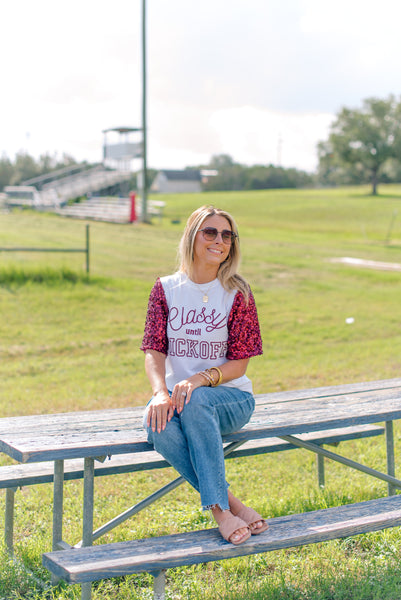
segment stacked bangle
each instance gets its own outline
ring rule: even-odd
[[[209,372],[205,370],[206,371],[201,371],[200,374],[201,375],[208,381],[208,386],[212,386],[214,385],[214,381],[212,376]]]
[[[200,372],[201,375],[208,381],[208,385],[214,387],[216,387],[221,384],[223,377],[222,371],[217,367],[212,367],[210,368]],[[214,377],[212,373],[212,370],[216,370],[218,375],[218,379],[215,383]]]

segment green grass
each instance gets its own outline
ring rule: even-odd
[[[290,190],[167,196],[164,220],[151,225],[91,223],[91,276],[87,278],[82,254],[0,252],[0,416],[142,405],[150,398],[140,346],[148,296],[155,278],[175,269],[177,244],[189,213],[203,203],[210,203],[231,211],[239,224],[243,256],[242,273],[250,282],[256,298],[264,343],[264,355],[251,360],[249,370],[256,393],[395,377],[399,376],[401,363],[401,273],[363,269],[330,262],[330,258],[344,256],[401,263],[401,214],[396,218],[388,240],[391,219],[401,205],[401,186],[381,186],[382,195],[373,199],[367,187],[332,190]],[[350,539],[170,571],[168,575],[169,599],[273,600],[400,600],[400,532],[396,529]],[[386,484],[330,463],[326,465],[326,489],[317,489],[314,457],[302,450],[227,462],[228,478],[238,495],[268,517],[368,499],[386,494]],[[197,495],[186,485],[107,535],[107,542],[213,526],[209,516],[200,511]],[[51,547],[51,485],[26,488],[17,494],[15,538],[18,556],[36,575],[48,583],[48,575],[41,566],[41,554]],[[0,216],[0,247],[83,247],[85,236],[85,223],[24,211]],[[169,470],[104,478],[96,482],[95,528],[171,479],[173,472]],[[41,592],[35,580],[3,556],[0,571],[0,598],[79,599],[79,588],[64,586]],[[151,576],[145,575],[98,583],[93,598],[134,600],[151,597]],[[342,443],[340,452],[376,468],[385,469],[385,452],[381,438]],[[69,482],[65,487],[65,538],[70,541],[80,539],[82,482]],[[356,320],[351,326],[344,321],[351,316]],[[396,427],[397,448],[401,433]],[[0,512],[5,508],[2,494]]]

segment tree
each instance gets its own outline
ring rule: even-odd
[[[328,140],[318,145],[320,178],[331,180],[336,173],[344,175],[344,169],[349,170],[350,179],[364,181],[369,180],[372,185],[372,194],[376,196],[378,182],[380,173],[387,161],[394,159],[398,161],[401,157],[401,103],[396,101],[395,97],[391,95],[387,99],[383,100],[375,98],[366,99],[361,110],[354,110],[343,108],[332,125]]]
[[[66,153],[63,153],[61,157],[56,154],[51,155],[47,153],[40,155],[38,162],[38,167],[39,175],[46,174],[56,170],[68,167],[78,165],[77,161],[73,157]]]
[[[208,167],[218,169],[230,167],[236,164],[233,160],[231,156],[227,154],[219,154],[217,155],[213,155],[209,163]]]
[[[36,176],[39,174],[39,169],[37,164],[34,158],[24,151],[20,151],[16,156],[14,166],[14,172],[11,181],[11,185],[19,185],[22,181],[27,180]]]
[[[6,156],[4,154],[0,160],[0,191],[7,185],[9,184],[13,174],[13,166],[11,160]]]

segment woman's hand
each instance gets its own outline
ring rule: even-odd
[[[193,390],[199,387],[203,386],[208,385],[208,381],[200,373],[196,373],[196,374],[187,379],[181,381],[175,385],[173,390],[171,399],[173,408],[176,409],[178,413],[182,412],[184,405],[189,403]]]
[[[159,433],[166,428],[167,421],[170,421],[174,413],[174,409],[168,392],[159,392],[154,395],[148,409],[147,420],[147,426],[152,428],[153,432],[157,431]]]

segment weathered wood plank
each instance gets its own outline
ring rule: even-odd
[[[21,462],[28,462],[119,454],[148,451],[152,448],[146,443],[146,435],[142,425],[142,408],[133,408],[25,417],[16,417],[0,420],[0,450]],[[266,395],[264,401],[259,398],[256,409],[249,423],[240,431],[223,437],[225,441],[246,440],[296,434],[327,429],[401,419],[401,379],[397,379],[392,388],[389,382],[383,381],[381,389],[377,381],[375,390],[367,389],[345,392],[350,386],[335,386],[338,394],[303,398],[274,402],[269,401],[270,395]]]
[[[101,434],[94,436],[88,432],[82,431],[80,435],[74,438],[61,436],[47,435],[37,436],[33,439],[11,439],[0,441],[0,449],[21,462],[31,462],[60,459],[68,459],[89,456],[96,457],[100,455],[106,456],[134,452],[144,452],[152,450],[152,446],[147,443],[144,432],[141,427],[141,430],[126,432],[109,432],[105,431]],[[269,426],[262,423],[253,424],[253,419],[250,424],[238,432],[224,436],[224,441],[243,440],[267,438],[273,435]],[[298,433],[299,427],[288,424],[275,428],[279,433]],[[314,423],[309,423],[301,428],[301,432],[309,428],[313,431],[318,430]]]
[[[393,379],[362,382],[344,384],[306,389],[277,392],[273,392],[265,394],[255,394],[256,404],[265,399],[275,402],[276,401],[282,402],[287,401],[334,396],[345,394],[356,393],[391,388],[401,387],[401,378],[393,378]]]
[[[313,432],[297,435],[301,440],[310,441],[318,445],[336,445],[344,441],[378,436],[384,434],[384,428],[379,426],[367,425],[360,425],[355,427],[340,428],[323,431]],[[272,437],[274,438],[250,440],[244,443],[241,447],[230,454],[225,458],[236,458],[294,449],[298,446],[287,443],[283,446],[283,439]]]
[[[307,411],[313,413],[322,411],[326,414],[331,414],[334,410],[343,409],[350,406],[355,411],[358,406],[363,405],[370,406],[373,411],[384,401],[390,401],[399,398],[401,394],[401,388],[396,387],[390,389],[386,388],[373,391],[367,391],[350,394],[339,394],[335,396],[331,396],[314,398],[307,398],[277,402],[270,402],[268,396],[264,401],[260,398],[256,406],[256,411],[262,413],[267,412],[270,414],[281,414],[284,409],[290,413],[298,413],[301,407]]]
[[[87,427],[94,431],[102,431],[105,426],[109,431],[115,427],[119,429],[127,425],[128,418],[130,428],[134,422],[136,427],[142,427],[143,406],[94,411],[82,411],[71,413],[32,415],[24,417],[12,417],[0,419],[0,437],[4,434],[12,434],[13,430],[21,436],[29,435],[29,430],[37,433],[41,425],[45,425],[48,431],[54,433],[60,433],[60,426],[65,433],[79,431]],[[397,397],[401,391],[401,378],[396,379],[340,385],[329,387],[314,388],[307,390],[296,390],[256,395],[256,409],[261,408],[268,403],[277,404],[284,402],[298,402],[304,400],[313,400],[312,406],[317,406],[315,400],[330,401],[332,396],[336,396],[336,406],[340,401],[340,396],[363,393],[365,395],[370,392],[386,392],[395,393]],[[299,410],[298,403],[293,409]],[[269,410],[273,410],[270,405]]]
[[[114,456],[103,463],[95,462],[95,476],[101,476],[126,473],[161,468],[165,468],[170,466],[155,450],[151,451],[125,455]],[[44,462],[42,463],[32,463],[4,466],[0,467],[0,488],[34,485],[53,482],[54,471],[53,462]],[[354,428],[346,428],[330,430],[308,434],[301,434],[300,438],[307,441],[312,441],[317,444],[335,444],[348,440],[381,435],[385,432],[382,427],[362,425]],[[277,438],[270,438],[265,440],[261,439],[248,441],[239,449],[229,454],[227,458],[235,458],[289,450],[297,447]],[[84,459],[75,459],[64,461],[64,480],[71,480],[82,479],[84,471]]]
[[[360,423],[374,423],[399,419],[401,414],[401,390],[383,390],[361,393],[357,395],[337,396],[327,399],[292,401],[267,405],[262,408],[258,405],[251,420],[241,431],[225,436],[226,441],[263,437],[267,431],[271,435],[281,436],[285,430],[288,435],[290,430],[295,434],[307,431],[315,431],[327,428],[356,425]]]
[[[128,473],[137,471],[157,469],[158,468],[167,468],[170,466],[156,451],[127,455],[119,455],[106,460],[104,463],[95,462],[95,476],[102,476]],[[0,488],[26,486],[53,482],[54,476],[54,466],[52,462],[45,462],[43,463],[32,463],[13,465],[9,465],[0,467]],[[74,459],[64,461],[64,480],[73,480],[82,479],[84,474],[84,459]]]
[[[253,536],[246,542],[238,546],[227,543],[221,537],[217,529],[213,529],[146,539],[48,553],[43,556],[43,565],[56,575],[64,579],[69,583],[81,583],[146,571],[148,572],[180,566],[207,562],[315,543],[401,525],[401,496],[393,496],[360,503],[271,519],[269,530],[258,536]]]

